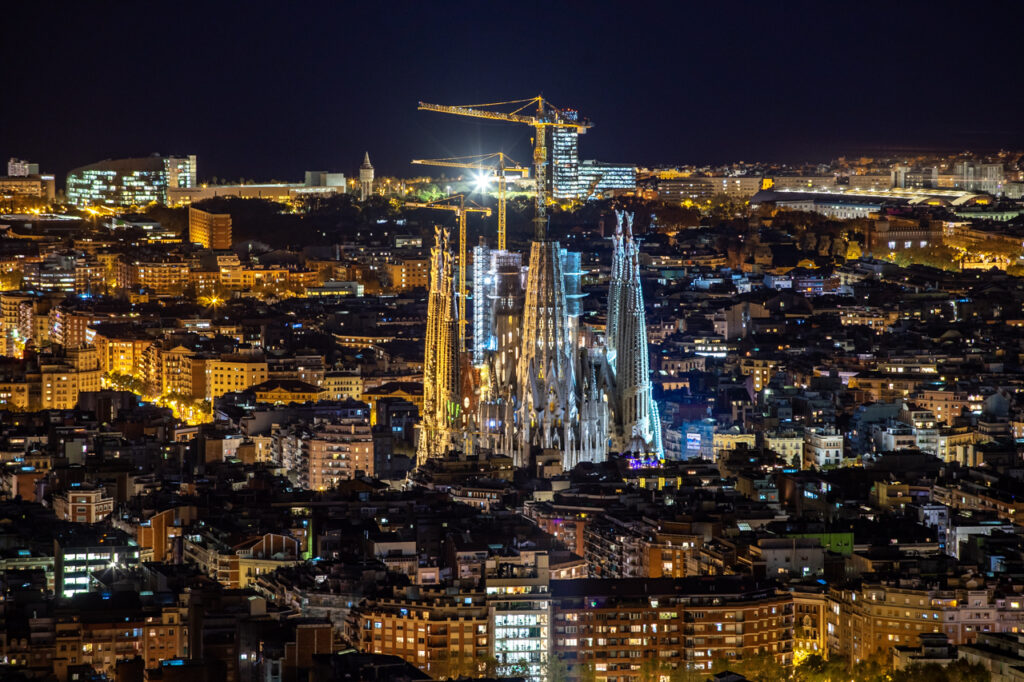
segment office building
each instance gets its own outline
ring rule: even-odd
[[[337,188],[343,193],[346,186],[346,179],[345,174],[326,171],[305,171],[304,184],[307,187],[332,187]]]
[[[0,177],[0,200],[6,210],[15,210],[21,207],[42,204],[49,204],[55,202],[55,180],[53,175],[34,175]]]
[[[192,207],[189,207],[189,239],[191,243],[197,244],[203,248],[227,250],[232,247],[232,219],[230,214],[216,214]]]
[[[962,161],[954,164],[954,186],[958,189],[970,191],[984,192],[995,195],[1002,193],[1005,178],[1003,165],[999,163],[985,163],[979,164],[969,161]]]
[[[496,556],[487,559],[485,566],[485,589],[489,612],[492,656],[496,660],[498,676],[523,675],[531,682],[538,682],[545,679],[544,670],[551,654],[552,601],[550,593],[551,575],[549,557],[546,552],[524,551],[514,556]]]
[[[576,199],[580,193],[579,175],[578,142],[579,133],[577,128],[572,127],[552,126],[550,130],[551,170],[549,175],[551,184],[549,190],[551,196],[555,199]]]
[[[688,176],[676,178],[662,178],[658,180],[658,195],[660,200],[666,202],[688,202],[699,203],[707,201],[717,194],[725,194],[732,197],[745,199],[753,196],[759,191],[766,180],[759,176]]]
[[[7,167],[7,175],[11,177],[25,177],[39,174],[39,164],[35,163],[31,163],[25,160],[14,158],[9,159]]]
[[[74,169],[67,176],[66,198],[69,204],[80,207],[99,205],[110,207],[144,206],[151,203],[167,203],[168,188],[190,188],[196,185],[196,156],[166,157],[154,155],[148,157],[107,160]]]
[[[635,166],[627,164],[617,164],[603,163],[592,160],[587,160],[579,163],[578,172],[578,192],[581,198],[585,200],[595,199],[607,193],[613,193],[617,191],[635,191],[637,184],[637,175]]]
[[[164,160],[164,167],[167,174],[167,188],[189,188],[197,186],[196,155],[189,155],[184,157],[169,157]]]
[[[54,557],[55,591],[63,597],[90,591],[91,573],[111,568],[127,568],[140,565],[140,549],[125,532],[115,529],[105,531],[83,526],[76,526],[59,534],[54,541]]]

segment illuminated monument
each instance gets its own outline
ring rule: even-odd
[[[459,445],[458,425],[462,404],[460,400],[458,322],[455,309],[455,284],[453,262],[446,231],[435,229],[435,245],[431,248],[428,305],[424,367],[424,401],[417,459],[420,464],[430,457],[443,454]]]
[[[569,252],[547,236],[548,197],[559,193],[552,176],[571,169],[575,150],[561,144],[590,126],[573,111],[556,109],[539,96],[529,100],[472,106],[449,106],[420,103],[419,108],[450,114],[528,124],[536,129],[534,156],[536,183],[534,238],[525,268],[521,254],[480,245],[475,249],[472,278],[472,337],[470,350],[462,355],[458,320],[453,321],[451,275],[432,275],[425,361],[424,413],[418,459],[444,455],[452,449],[489,451],[510,456],[518,467],[558,463],[567,470],[582,462],[601,462],[611,451],[663,456],[657,410],[652,399],[644,308],[639,276],[638,245],[632,234],[632,216],[619,212],[614,248],[607,334],[605,339],[579,326],[581,254]],[[432,254],[432,268],[438,272],[450,261],[446,239],[439,238]],[[487,109],[502,104],[522,105],[512,114]],[[538,105],[535,115],[524,111],[530,103]]]
[[[366,152],[362,163],[359,170],[360,194],[360,200],[365,201],[373,194],[374,169],[370,161],[368,152]]]
[[[532,243],[528,266],[524,267],[521,253],[492,249],[482,244],[474,249],[471,351],[461,358],[458,352],[458,324],[453,306],[452,261],[445,233],[439,233],[432,255],[425,367],[424,415],[419,454],[420,461],[456,449],[483,450],[511,456],[517,466],[529,466],[535,456],[558,460],[566,470],[581,462],[602,462],[609,452],[631,452],[663,456],[658,413],[652,398],[643,296],[639,279],[639,246],[632,234],[632,215],[619,213],[614,241],[607,333],[604,339],[580,328],[580,254],[563,250],[557,242],[541,238]]]
[[[612,449],[616,451],[644,452],[663,457],[658,410],[652,396],[644,302],[639,275],[639,247],[632,234],[633,215],[617,211],[617,222],[613,242],[613,257],[608,299],[607,338],[607,358],[615,376],[615,389],[612,404]]]

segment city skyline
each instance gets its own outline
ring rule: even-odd
[[[98,3],[9,9],[0,113],[0,431],[0,679],[4,682],[501,682],[1024,682],[1024,132],[1016,39],[1024,6],[934,3],[518,3],[182,3]]]
[[[293,179],[312,166],[353,174],[368,148],[381,175],[408,175],[410,159],[489,152],[499,148],[515,158],[529,158],[529,134],[499,125],[457,122],[415,111],[417,100],[470,103],[546,94],[557,106],[577,108],[597,124],[580,142],[582,158],[643,165],[737,161],[823,161],[835,156],[907,150],[980,151],[1024,147],[1015,113],[1024,105],[1022,90],[1012,86],[1012,29],[1021,7],[1007,3],[998,7],[1000,20],[985,18],[989,38],[984,50],[957,48],[959,7],[951,3],[900,3],[880,13],[865,5],[855,10],[814,3],[790,3],[785,12],[746,2],[738,12],[655,3],[632,13],[615,4],[518,7],[506,12],[479,5],[450,5],[446,11],[411,5],[392,13],[327,4],[296,7],[252,6],[248,13],[185,4],[155,27],[143,29],[116,7],[68,7],[52,15],[22,5],[11,12],[8,25],[33,48],[11,54],[12,89],[25,102],[0,113],[0,152],[37,161],[60,178],[70,169],[102,159],[151,154],[196,154],[203,158],[205,178]],[[179,41],[182,48],[147,53],[154,40]]]

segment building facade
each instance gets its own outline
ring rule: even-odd
[[[66,196],[68,203],[78,207],[96,206],[117,207],[143,206],[153,203],[167,203],[168,188],[187,188],[196,186],[196,157],[192,155],[185,157],[164,157],[155,155],[148,157],[107,160],[74,169],[67,175]]]
[[[189,212],[189,241],[204,248],[226,250],[231,249],[232,243],[232,220],[230,214],[216,214],[190,207]]]

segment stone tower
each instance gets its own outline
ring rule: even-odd
[[[435,229],[435,240],[430,259],[430,280],[424,362],[424,401],[420,435],[417,452],[417,463],[422,464],[429,458],[445,454],[448,450],[459,445],[457,422],[460,418],[458,332],[455,305],[454,269],[447,231]]]
[[[368,152],[365,152],[364,160],[359,170],[360,192],[360,200],[365,201],[373,192],[374,170]]]
[[[652,396],[644,302],[639,275],[639,248],[632,235],[633,214],[617,212],[617,221],[613,242],[613,258],[609,290],[607,339],[608,361],[615,375],[615,389],[612,405],[612,446],[614,450],[638,452],[663,457],[659,415]]]

